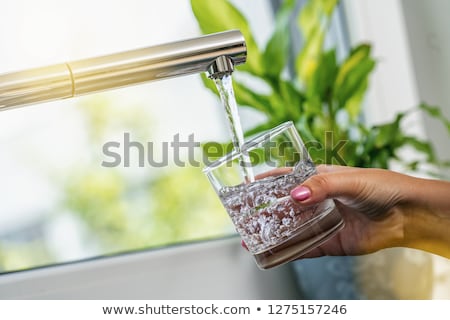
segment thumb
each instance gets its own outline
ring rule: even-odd
[[[290,194],[291,198],[305,205],[315,204],[330,198],[336,198],[344,196],[349,197],[354,197],[358,196],[360,184],[358,175],[354,174],[349,174],[347,170],[346,172],[337,172],[321,173],[313,176],[306,180],[305,182],[291,190]]]

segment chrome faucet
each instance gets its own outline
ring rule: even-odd
[[[245,40],[240,32],[236,30],[232,30],[191,39],[140,49],[98,57],[37,68],[0,75],[0,111],[17,107],[48,101],[67,98],[146,82],[161,79],[202,72],[206,72],[210,78],[221,78],[225,75],[233,72],[234,66],[244,63],[246,59],[246,47]]]

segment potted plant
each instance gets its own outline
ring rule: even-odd
[[[344,61],[338,61],[335,48],[325,49],[324,41],[337,0],[308,1],[296,18],[294,9],[296,1],[292,0],[285,1],[276,14],[274,31],[264,48],[258,47],[248,22],[241,12],[227,0],[208,1],[204,0],[191,0],[192,8],[202,32],[211,33],[232,29],[239,29],[244,35],[248,48],[247,62],[235,71],[260,80],[270,88],[270,94],[257,92],[243,81],[234,78],[233,82],[237,103],[243,108],[251,108],[265,115],[266,121],[247,131],[246,135],[254,134],[288,120],[294,121],[303,138],[310,143],[315,143],[309,151],[315,162],[343,164],[351,166],[388,168],[390,160],[396,160],[402,163],[406,169],[418,169],[422,163],[438,165],[446,165],[437,159],[431,143],[414,136],[409,135],[402,129],[402,123],[410,113],[421,110],[442,121],[447,127],[450,134],[450,122],[442,116],[440,109],[424,103],[406,112],[400,113],[390,122],[373,125],[366,124],[361,120],[364,112],[363,101],[369,84],[370,76],[377,63],[371,55],[371,44],[361,44],[351,49]],[[290,67],[290,56],[294,51],[291,35],[286,30],[291,19],[296,19],[298,27],[305,41],[300,51],[295,54],[294,67]],[[410,161],[399,157],[399,152],[405,145],[426,156]],[[205,86],[217,95],[214,83],[203,76]],[[332,140],[342,142],[341,146],[332,145]]]

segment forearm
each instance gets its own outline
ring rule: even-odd
[[[423,250],[450,258],[450,182],[434,180],[411,178],[414,180],[408,186],[408,190],[406,193],[406,201],[401,205],[404,215],[404,236],[405,246]]]

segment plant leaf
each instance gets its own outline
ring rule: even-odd
[[[269,97],[255,92],[247,87],[243,84],[233,78],[233,87],[236,101],[239,106],[245,106],[250,107],[259,111],[267,115],[271,115],[273,111],[272,110],[270,99]],[[220,97],[217,89],[213,81],[206,76],[205,74],[201,74],[201,78],[204,86],[217,96]]]
[[[428,141],[424,141],[412,136],[406,136],[402,138],[404,145],[409,145],[413,147],[415,150],[424,154],[427,156],[427,161],[430,163],[436,163],[437,160],[436,157],[434,150],[432,146]]]
[[[368,80],[366,77],[361,83],[358,89],[356,89],[353,95],[348,98],[346,102],[344,107],[348,114],[349,114],[351,121],[357,121],[359,116],[361,112],[362,104],[366,92],[368,87]]]
[[[387,147],[391,148],[398,145],[397,141],[403,139],[400,129],[400,122],[405,115],[405,113],[398,113],[396,118],[393,122],[387,123],[380,125],[372,127],[377,133],[375,140],[375,147],[379,149],[383,149],[383,148]]]
[[[447,130],[450,135],[450,122],[443,114],[440,108],[435,106],[431,106],[425,103],[421,103],[419,106],[420,109],[424,111],[429,115],[439,120],[443,123]]]
[[[266,48],[263,55],[263,62],[265,67],[265,71],[268,75],[272,77],[276,77],[280,75],[286,64],[288,59],[289,33],[287,33],[285,29],[277,29],[275,31],[267,44]]]
[[[333,12],[335,7],[339,2],[339,0],[321,0],[322,2],[322,6],[324,11],[327,16],[331,16]]]
[[[267,44],[264,52],[263,53],[263,61],[266,74],[272,77],[278,77],[283,70],[287,62],[289,52],[290,34],[288,31],[290,18],[292,10],[295,5],[296,1],[287,0],[277,13],[275,20],[275,29]]]
[[[255,40],[254,39],[249,25],[246,19],[237,8],[232,5],[229,1],[223,0],[191,0],[191,7],[202,32],[206,34],[220,32],[233,29],[239,29],[245,38],[247,47],[247,62],[238,68],[241,70],[250,72],[256,75],[262,75],[264,68],[262,61],[262,57]]]
[[[310,36],[299,54],[296,59],[296,69],[297,77],[299,82],[304,88],[308,88],[313,77],[319,65],[323,43],[325,35],[324,31],[320,27],[316,27],[313,31],[310,32]]]
[[[247,87],[243,84],[233,79],[233,86],[235,94],[236,102],[241,106],[248,106],[262,112],[267,115],[271,115],[272,111],[272,108],[269,97],[261,94],[256,93],[252,90]]]
[[[305,98],[302,93],[297,90],[291,81],[278,80],[279,88],[279,93],[284,103],[284,107],[289,114],[290,119],[297,119],[302,116],[303,104]]]
[[[364,90],[361,86],[365,87],[364,83],[368,78],[375,65],[375,61],[370,56],[371,46],[366,44],[362,44],[352,50],[350,55],[343,63],[339,69],[334,86],[334,90],[333,94],[340,108],[344,107],[348,99],[349,99],[360,90]]]
[[[324,40],[326,32],[330,22],[331,15],[338,1],[334,0],[316,0],[314,1],[308,1],[301,10],[298,20],[298,25],[306,41],[296,60],[296,67],[297,77],[300,84],[307,88],[311,85],[311,80],[319,65],[322,54]]]
[[[335,80],[337,72],[336,50],[332,49],[322,55],[321,55],[319,63],[315,73],[313,74],[306,93],[308,97],[317,96],[320,100],[324,102],[328,102],[332,91],[332,86]]]
[[[325,31],[328,23],[327,21],[331,16],[338,1],[339,0],[315,0],[313,1],[309,1],[305,4],[300,13],[298,21],[298,24],[302,32],[305,39],[309,39],[315,31],[314,30],[318,27]]]

